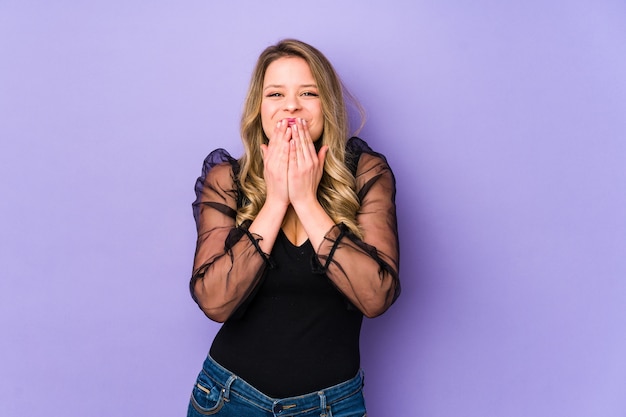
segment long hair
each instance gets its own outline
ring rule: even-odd
[[[323,173],[317,192],[318,200],[327,213],[335,223],[343,223],[358,236],[362,235],[356,221],[356,215],[360,205],[355,190],[355,178],[345,164],[345,147],[349,132],[349,123],[346,105],[346,98],[353,102],[363,117],[362,109],[346,90],[328,59],[317,49],[303,42],[293,39],[286,39],[265,49],[261,54],[253,71],[243,110],[240,129],[245,152],[239,161],[240,165],[239,181],[244,203],[237,210],[237,224],[254,219],[265,202],[266,196],[266,188],[263,176],[263,163],[260,145],[269,141],[263,130],[260,112],[261,107],[263,83],[268,66],[279,58],[290,57],[299,57],[307,62],[318,88],[324,122],[322,137],[316,142],[316,149],[325,144],[329,147],[325,160]]]

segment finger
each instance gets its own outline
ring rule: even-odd
[[[324,162],[329,148],[328,145],[323,145],[317,155],[321,167],[325,166],[324,165]]]
[[[291,152],[290,151],[290,142],[292,141],[283,141],[285,142],[281,142],[281,151],[282,160],[285,162],[287,162]]]
[[[295,172],[297,168],[298,164],[298,156],[297,147],[295,141],[293,139],[288,142],[289,150],[289,157],[288,155],[289,167],[290,167],[289,171]]]
[[[291,126],[292,131],[292,137],[291,141],[293,144],[292,150],[293,150],[296,158],[299,163],[303,161],[303,156],[302,141],[300,133],[300,129],[298,127],[297,122]]]
[[[302,119],[302,124],[301,135],[303,144],[303,148],[305,148],[309,159],[313,159],[316,154],[315,146],[312,140],[308,126],[306,120]]]
[[[301,118],[300,139],[303,157],[308,161],[313,162],[317,159],[316,156],[316,150],[313,142],[312,142],[310,134],[305,120]]]
[[[313,142],[310,133],[306,120],[302,119],[302,132],[306,142]]]
[[[276,124],[273,134],[273,139],[277,139],[273,142],[284,140],[287,140],[287,138],[290,134],[290,133],[287,122],[283,119]],[[272,142],[271,138],[270,140],[270,144]]]

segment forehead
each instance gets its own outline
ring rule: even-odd
[[[297,57],[282,57],[269,64],[266,70],[264,78],[264,85],[271,84],[281,84],[293,82],[313,82],[314,80],[311,70],[307,62],[303,58]]]

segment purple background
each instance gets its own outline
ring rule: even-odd
[[[624,417],[626,409],[626,4],[623,0],[553,1],[315,1],[68,1],[2,0],[0,10],[0,416],[184,416],[190,390],[218,325],[206,320],[190,298],[187,287],[195,241],[190,205],[204,155],[217,146],[239,155],[238,120],[251,69],[261,49],[283,37],[299,37],[324,51],[368,112],[369,120],[361,136],[388,157],[397,176],[399,220],[401,227],[403,295],[385,316],[364,322],[362,349],[370,416]]]

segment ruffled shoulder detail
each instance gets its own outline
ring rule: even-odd
[[[194,188],[196,199],[192,206],[194,217],[197,222],[199,213],[199,205],[206,188],[211,182],[207,183],[207,178],[213,169],[224,164],[230,165],[233,184],[236,184],[240,168],[238,160],[232,157],[229,152],[222,148],[218,148],[209,153],[203,163],[201,176],[197,178]]]
[[[364,153],[379,157],[386,163],[386,159],[385,156],[377,152],[373,151],[371,147],[367,144],[368,143],[361,138],[354,136],[347,141],[346,148],[346,154],[345,159],[346,165],[352,173],[352,174],[356,176],[357,169],[360,157]]]
[[[233,170],[239,171],[239,164],[237,159],[233,158],[228,151],[222,148],[218,148],[209,153],[209,154],[205,159],[203,165],[202,172],[202,176],[197,180],[205,179],[209,171],[214,167],[223,163],[229,163],[233,168]]]

